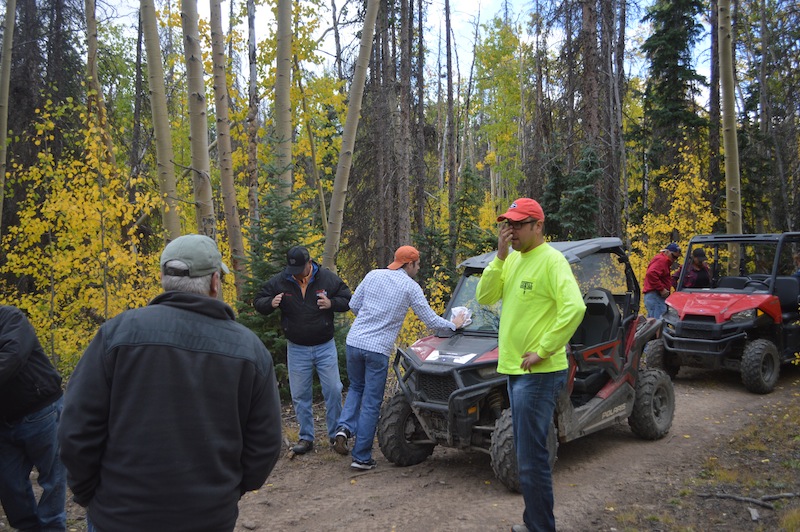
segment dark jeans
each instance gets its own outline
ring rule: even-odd
[[[65,503],[66,499],[66,471],[59,458],[59,450],[56,433],[63,406],[63,397],[52,404],[14,423],[0,423],[0,499],[10,525],[20,530],[47,531],[64,531],[66,527]],[[35,465],[38,472],[38,483],[43,491],[37,505],[29,476]]]
[[[524,522],[530,532],[555,531],[554,502],[551,471],[547,446],[547,437],[559,393],[566,383],[567,370],[548,373],[531,373],[523,375],[510,375],[508,379],[508,388],[512,411],[513,429],[521,489],[525,503]]]

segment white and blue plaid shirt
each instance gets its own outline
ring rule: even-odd
[[[376,269],[369,272],[356,289],[349,304],[356,317],[347,336],[347,345],[369,351],[392,356],[396,340],[409,308],[430,328],[437,329],[448,328],[455,331],[455,324],[440,317],[432,310],[425,297],[421,287],[403,270]]]

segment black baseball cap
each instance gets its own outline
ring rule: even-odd
[[[302,246],[294,246],[287,251],[287,264],[286,273],[290,275],[296,275],[303,272],[308,262],[310,262],[310,256],[308,250]]]

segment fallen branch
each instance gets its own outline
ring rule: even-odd
[[[788,498],[800,497],[800,493],[781,493],[774,495],[766,495],[760,498],[765,501],[770,501]]]
[[[698,496],[705,498],[710,498],[712,497],[724,499],[730,499],[742,502],[746,502],[754,504],[774,511],[774,505],[764,501],[764,500],[721,493],[717,493],[715,494],[698,494]]]

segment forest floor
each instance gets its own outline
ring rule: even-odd
[[[559,446],[554,476],[556,526],[562,531],[800,531],[800,367],[785,366],[775,392],[765,396],[747,393],[736,373],[682,369],[675,380],[676,414],[670,433],[660,441],[646,441],[636,438],[625,424]],[[521,521],[522,496],[509,492],[492,474],[488,455],[438,447],[430,458],[417,466],[401,468],[388,463],[375,445],[376,469],[366,472],[351,471],[349,458],[337,455],[322,437],[312,453],[291,458],[285,453],[263,488],[242,497],[236,532],[265,531],[367,530],[372,531],[502,531]],[[69,530],[80,531],[85,528],[82,508],[68,504]],[[297,430],[290,406],[284,408],[284,436],[292,442]],[[318,414],[317,434],[324,434],[322,410]],[[10,529],[0,513],[0,530]]]

